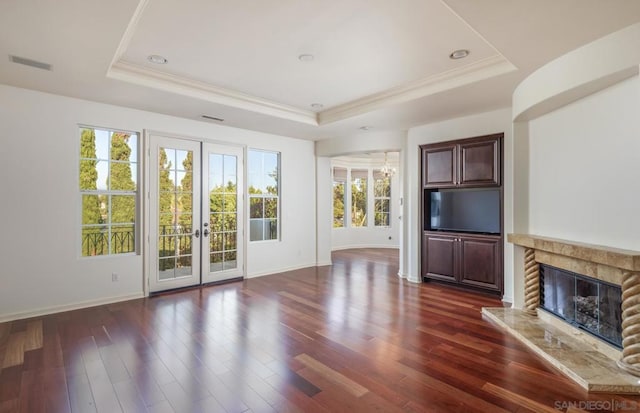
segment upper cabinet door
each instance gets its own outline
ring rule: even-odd
[[[426,188],[448,187],[455,186],[458,178],[457,169],[457,145],[453,144],[452,145],[440,146],[433,148],[425,148],[422,153],[423,175],[423,186]]]
[[[501,146],[502,134],[491,135],[454,141],[426,145],[422,145],[422,182],[424,188],[484,187],[501,186]]]
[[[499,159],[500,150],[498,137],[488,139],[476,142],[463,143],[459,144],[460,170],[460,178],[458,182],[458,186],[466,187],[473,186],[500,186],[500,164]]]

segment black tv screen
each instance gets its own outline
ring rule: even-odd
[[[482,189],[458,189],[440,190],[436,192],[431,192],[430,201],[430,216],[426,217],[428,229],[433,230],[468,232],[500,234],[500,192],[498,188],[484,188]]]

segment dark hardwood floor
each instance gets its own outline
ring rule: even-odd
[[[544,363],[513,338],[481,317],[480,307],[502,305],[495,299],[432,284],[414,285],[398,278],[398,250],[363,249],[334,252],[334,266],[304,269],[227,284],[0,324],[0,412],[317,412],[537,412],[580,411],[569,403],[588,411],[607,411],[616,403],[629,411],[640,398],[589,394]]]

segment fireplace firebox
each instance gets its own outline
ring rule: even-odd
[[[621,349],[622,347],[621,287],[612,284],[540,263],[540,307],[545,310],[563,319],[567,322]]]

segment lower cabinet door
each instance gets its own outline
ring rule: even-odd
[[[423,245],[423,275],[429,278],[440,280],[456,282],[456,278],[458,263],[457,236],[424,234]]]
[[[497,291],[501,291],[502,287],[502,273],[500,257],[501,237],[488,237],[476,236],[470,237],[464,236],[460,236],[460,265],[459,282],[468,285]]]

